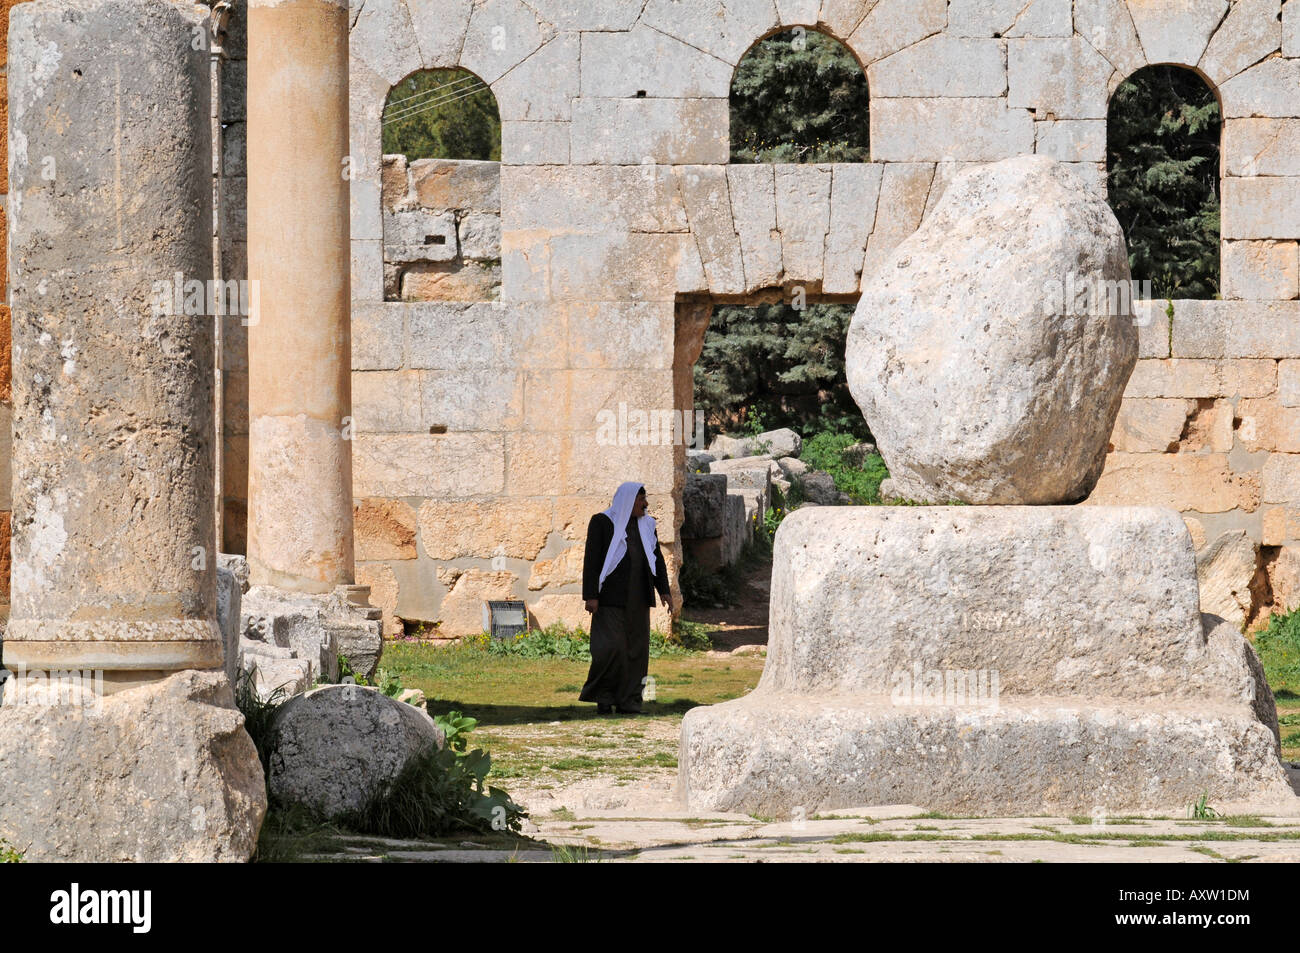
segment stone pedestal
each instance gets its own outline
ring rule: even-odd
[[[1200,613],[1192,542],[1177,512],[1152,508],[1054,507],[857,507],[802,509],[785,518],[775,540],[768,660],[758,688],[743,699],[690,711],[683,720],[679,793],[691,810],[734,810],[777,816],[793,812],[900,802],[964,814],[1113,814],[1146,810],[1179,813],[1206,791],[1215,805],[1295,801],[1279,759],[1276,709],[1254,651],[1232,626]]]
[[[181,671],[162,679],[102,697],[84,696],[77,705],[50,692],[49,684],[11,678],[5,684],[0,721],[0,836],[25,852],[25,860],[36,862],[244,862],[252,855],[267,805],[263,769],[223,671]]]
[[[263,771],[223,671],[223,641],[217,625],[214,496],[213,328],[207,288],[212,271],[209,54],[191,42],[208,28],[206,8],[165,0],[37,0],[14,8],[10,28],[10,232],[14,389],[12,614],[2,649],[9,678],[0,717],[0,834],[36,860],[117,861],[248,860],[266,809]]]

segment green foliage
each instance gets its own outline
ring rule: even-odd
[[[868,504],[881,502],[879,490],[881,484],[889,475],[882,457],[878,454],[868,455],[861,466],[852,466],[843,460],[843,450],[859,441],[855,434],[823,431],[805,440],[800,459],[814,469],[827,472],[832,476],[838,489],[850,495],[854,503]]]
[[[355,832],[380,836],[404,838],[441,836],[459,829],[519,832],[525,812],[502,790],[485,784],[491,765],[490,755],[478,748],[466,753],[445,747],[426,751],[411,759],[393,782],[379,792],[359,811],[346,813],[337,820],[340,825]]]
[[[387,697],[396,698],[403,690],[400,678],[380,667],[375,673],[374,687],[376,687]]]
[[[262,764],[265,775],[269,778],[269,756],[275,745],[275,735],[272,723],[277,710],[290,696],[285,686],[278,687],[265,698],[261,698],[256,690],[254,671],[246,670],[237,677],[235,688],[236,705],[244,716],[246,730],[254,744]]]
[[[739,408],[743,408],[744,430],[754,434],[773,428],[789,427],[801,433],[830,427],[870,438],[867,427],[848,389],[844,355],[852,306],[815,302],[800,310],[784,303],[752,307],[726,306],[716,308],[707,331],[701,355],[694,368],[694,398],[696,408],[704,412],[707,425],[716,432],[730,430],[740,422]]]
[[[593,856],[586,845],[575,845],[551,844],[552,863],[597,863],[602,861],[599,853]]]
[[[485,634],[475,639],[465,640],[465,644],[482,650],[493,656],[505,656],[532,659],[552,658],[579,661],[591,661],[589,632],[580,627],[571,627],[562,622],[557,622],[545,628],[522,633],[511,639],[492,639]],[[699,633],[695,630],[683,636],[678,622],[678,633],[666,634],[656,629],[650,631],[649,657],[653,659],[686,655],[703,649],[694,647],[699,644]]]
[[[19,850],[3,838],[0,838],[0,864],[23,863],[23,852]]]
[[[1179,67],[1163,65],[1143,68],[1119,86],[1112,97],[1108,117],[1108,190],[1111,204],[1127,239],[1132,277],[1138,281],[1151,280],[1155,298],[1214,298],[1219,292],[1220,230],[1219,170],[1220,109],[1216,97],[1196,73]]]
[[[701,652],[710,650],[713,646],[710,634],[712,628],[706,624],[687,620],[677,620],[675,624],[675,640],[685,649],[692,652]]]
[[[495,96],[470,72],[457,69],[435,69],[412,74],[392,89],[385,107],[382,144],[384,154],[405,154],[409,160],[433,158],[500,161],[501,123]]]
[[[1276,614],[1272,616],[1267,627],[1255,635],[1254,645],[1264,669],[1267,680],[1275,694],[1286,692],[1300,695],[1300,608],[1287,614]]]
[[[442,714],[433,716],[435,723],[444,734],[446,746],[458,752],[465,752],[467,747],[467,736],[478,724],[478,720],[455,710]]]
[[[757,43],[737,65],[730,93],[731,161],[737,163],[773,163],[864,162],[869,160],[868,89],[863,69],[844,44],[823,34],[800,29],[780,32]]]
[[[1208,792],[1204,792],[1191,807],[1189,813],[1192,820],[1212,820],[1220,817],[1219,813],[1212,807],[1208,805]]]

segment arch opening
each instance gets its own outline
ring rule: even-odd
[[[837,39],[818,31],[797,27],[775,33],[759,41],[742,57],[733,76],[730,94],[731,163],[808,163],[869,161],[869,97],[865,71],[849,49]]]
[[[383,170],[381,187],[384,246],[384,300],[482,302],[499,300],[501,281],[500,161],[501,153],[501,121],[496,99],[488,85],[473,73],[458,69],[434,69],[414,73],[389,90],[382,117]]]
[[[1220,289],[1220,159],[1221,109],[1215,91],[1194,70],[1172,65],[1158,65],[1141,68],[1120,85],[1110,99],[1107,122],[1107,185],[1110,204],[1124,231],[1133,280],[1149,283],[1152,295],[1159,298],[1206,299],[1218,297]]]

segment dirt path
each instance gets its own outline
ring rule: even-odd
[[[771,563],[767,562],[756,567],[743,577],[737,606],[718,609],[686,609],[682,617],[689,621],[705,623],[717,627],[712,634],[715,650],[729,652],[741,646],[765,646],[768,641],[768,625],[771,573]]]

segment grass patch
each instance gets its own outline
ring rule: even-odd
[[[1300,608],[1285,615],[1279,614],[1272,616],[1267,627],[1255,635],[1254,644],[1265,671],[1266,677],[1279,702],[1300,700]]]
[[[593,854],[588,847],[581,845],[564,845],[559,844],[551,846],[552,861],[558,863],[593,863],[603,861],[599,853]]]
[[[889,474],[882,457],[878,454],[867,455],[860,465],[853,465],[844,460],[844,450],[861,441],[849,433],[821,432],[804,441],[799,458],[811,468],[829,473],[840,491],[848,494],[855,504],[876,504],[881,502],[880,485]]]

